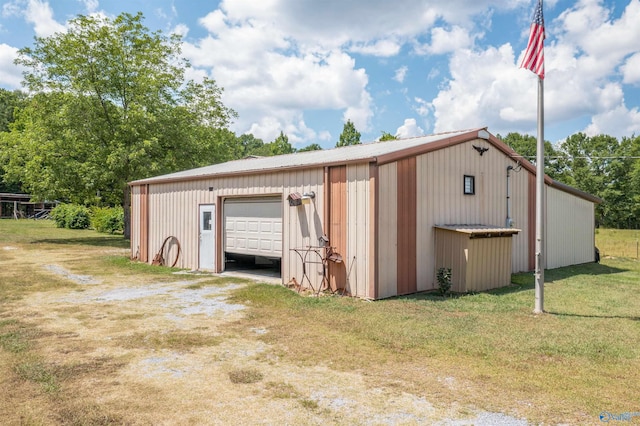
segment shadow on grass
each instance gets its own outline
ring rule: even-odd
[[[34,240],[31,244],[38,244],[42,243],[47,244],[72,245],[82,245],[103,247],[124,248],[129,248],[130,244],[129,240],[125,239],[121,236],[105,236],[103,237],[71,238],[49,239]]]
[[[551,315],[561,317],[589,318],[600,319],[628,319],[634,321],[640,321],[640,317],[636,316],[612,315],[600,315],[586,314],[568,313],[549,311],[545,310],[545,313]]]
[[[529,291],[535,289],[535,279],[533,271],[523,273],[512,274],[510,285],[504,287],[488,290],[482,292],[452,293],[446,297],[440,296],[437,290],[432,290],[424,292],[396,297],[396,299],[426,300],[433,301],[443,301],[471,296],[482,293],[498,296],[511,294],[523,291]],[[626,272],[627,270],[600,264],[592,263],[588,263],[547,270],[545,270],[545,284],[581,275],[608,275],[618,273]]]
[[[625,272],[629,271],[628,270],[595,263],[586,263],[588,264],[574,265],[560,268],[545,270],[545,283],[550,283],[559,280],[567,279],[573,277],[583,275],[607,275]],[[533,288],[535,282],[535,278],[533,272],[528,272],[524,273],[512,274],[512,283],[515,284],[524,285]]]

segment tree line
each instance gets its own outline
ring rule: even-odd
[[[28,192],[37,200],[57,200],[91,206],[123,206],[127,226],[130,200],[127,183],[134,180],[251,156],[267,156],[322,149],[316,142],[301,149],[294,148],[283,131],[274,141],[266,142],[250,134],[237,135],[228,129],[237,113],[221,103],[222,89],[211,78],[198,82],[185,78],[185,71],[190,65],[181,55],[181,39],[179,35],[166,36],[160,31],[152,32],[144,24],[144,15],[124,13],[115,18],[81,15],[71,20],[67,31],[43,38],[36,38],[33,46],[21,49],[16,63],[23,67],[25,92],[0,89],[0,192]],[[605,201],[596,210],[598,221],[603,227],[638,228],[640,223],[640,137],[618,139],[605,135],[590,137],[580,133],[571,136],[557,148],[547,142],[546,172],[555,179],[600,197]],[[502,139],[529,160],[535,162],[535,137],[510,132]],[[352,121],[347,120],[335,147],[359,144],[361,135]],[[379,140],[391,141],[397,137],[383,130]]]
[[[640,136],[623,137],[619,139],[609,135],[588,136],[583,133],[575,133],[556,146],[552,145],[549,141],[545,141],[545,173],[556,180],[601,198],[603,202],[595,207],[597,226],[625,229],[640,229]],[[536,160],[536,140],[534,136],[510,133],[505,136],[496,135],[525,158],[535,164]]]

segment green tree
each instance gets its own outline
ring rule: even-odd
[[[583,133],[577,133],[567,138],[562,144],[561,148],[568,156],[568,166],[570,170],[576,187],[589,193],[600,196],[602,193],[607,183],[607,167],[618,148],[618,143],[616,139],[610,136],[602,135],[594,137],[589,137]]]
[[[260,153],[264,151],[265,144],[261,139],[257,138],[252,134],[244,134],[238,137],[238,139],[240,152],[239,153],[238,158],[244,158],[251,155],[266,155]]]
[[[612,157],[606,166],[606,175],[604,188],[599,195],[604,201],[602,208],[602,224],[607,227],[624,228],[638,228],[640,224],[640,207],[637,202],[640,195],[640,187],[634,185],[633,171],[638,160],[633,158],[634,152],[634,140],[630,138],[622,138],[616,150],[610,154]]]
[[[221,90],[213,80],[206,79],[201,83],[184,80],[184,69],[190,65],[180,57],[181,41],[178,35],[165,36],[160,32],[152,32],[143,25],[143,16],[123,13],[114,19],[96,16],[79,16],[71,20],[67,32],[36,39],[32,48],[21,49],[16,63],[25,67],[24,84],[33,95],[19,114],[9,134],[2,137],[2,163],[7,174],[24,185],[36,198],[58,199],[87,204],[120,202],[125,210],[125,238],[129,235],[129,194],[128,181],[226,160],[237,155],[228,145],[230,134],[222,131],[236,113],[221,103]]]
[[[631,228],[640,229],[640,136],[636,136],[629,138],[631,147],[629,151],[631,157],[635,157],[633,160],[633,164],[629,173],[629,181],[630,185],[633,190],[629,197],[633,205],[632,210],[633,217],[635,218],[635,225],[628,227]]]
[[[399,139],[395,136],[387,132],[383,131],[381,133],[380,141],[387,141],[396,140]]]
[[[629,158],[634,148],[634,141],[630,139],[623,139],[623,143],[619,143],[616,138],[608,135],[600,135],[589,137],[583,133],[577,133],[567,138],[561,147],[568,155],[568,165],[573,177],[576,187],[584,191],[602,198],[604,202],[596,206],[596,221],[603,226],[620,228],[629,226],[633,221],[631,217],[637,206],[633,205],[634,195],[638,190],[631,185],[633,178],[633,159]]]
[[[313,143],[303,148],[297,150],[297,152],[315,151],[324,149],[317,143]]]
[[[15,121],[15,110],[20,108],[23,103],[25,98],[25,94],[19,90],[11,91],[0,88],[0,134],[3,132],[8,132],[11,124]],[[4,171],[0,164],[0,192],[7,192],[12,193],[20,191],[20,183],[18,182],[7,183],[4,179]]]
[[[559,181],[570,185],[573,184],[573,180],[567,168],[567,159],[566,154],[554,147],[549,141],[545,141],[545,173],[552,178]],[[504,137],[497,135],[497,137],[507,144],[517,153],[535,165],[537,154],[537,141],[536,137],[529,135],[524,135],[514,132],[510,132]]]
[[[356,129],[354,124],[351,120],[347,120],[343,127],[343,130],[340,136],[340,138],[335,147],[340,147],[352,145],[356,145],[362,143],[360,142],[361,134]]]
[[[14,122],[14,111],[22,105],[26,96],[23,92],[17,90],[11,91],[0,88],[0,132],[5,132],[9,131],[9,125]]]
[[[295,152],[295,150],[289,142],[288,140],[288,136],[281,131],[279,136],[270,144],[271,155],[276,155],[287,154]]]

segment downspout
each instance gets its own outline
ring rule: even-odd
[[[507,166],[506,183],[506,219],[505,224],[506,228],[510,228],[514,227],[514,222],[511,216],[511,199],[510,176],[511,169],[515,172],[519,172],[521,170],[521,166],[518,162],[515,168],[511,165]]]

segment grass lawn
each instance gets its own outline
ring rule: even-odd
[[[444,298],[428,293],[373,302],[332,296],[305,297],[277,285],[252,284],[233,291],[232,302],[249,306],[247,315],[227,325],[211,344],[204,336],[192,341],[194,347],[218,343],[226,339],[259,339],[274,350],[257,356],[259,361],[270,365],[327,366],[330,370],[359,373],[371,389],[392,389],[417,395],[441,407],[466,407],[504,413],[536,423],[555,424],[599,424],[599,412],[619,413],[640,411],[640,262],[614,254],[597,263],[545,271],[545,314],[534,315],[533,274],[514,274],[511,286],[495,291]],[[141,278],[166,276],[169,269],[131,263],[120,255],[105,254],[103,249],[128,247],[121,237],[107,236],[88,231],[56,230],[50,222],[0,221],[0,264],[13,244],[29,250],[54,251],[67,257],[74,272],[92,274],[106,273]],[[4,267],[0,271],[0,375],[27,351],[34,360],[24,372],[14,365],[13,369],[23,381],[38,379],[57,399],[64,390],[49,370],[38,370],[46,354],[29,349],[31,335],[37,340],[37,331],[22,328],[21,319],[3,305],[9,301],[16,306],[36,293],[77,286],[37,271],[26,272]],[[623,231],[598,230],[597,243],[608,257],[614,250]],[[249,369],[229,372],[232,383],[251,383],[262,380],[261,372]],[[36,404],[42,396],[24,393],[24,400],[13,396],[13,404]],[[290,396],[302,393],[282,381],[271,385]],[[180,350],[188,350],[191,340],[182,338]],[[317,402],[306,397],[307,404],[317,411]],[[256,329],[269,331],[255,336]],[[87,247],[101,248],[94,252]],[[127,419],[115,418],[116,423]]]
[[[596,230],[596,245],[600,250],[602,257],[625,257],[640,260],[640,230],[625,230],[600,228]]]

